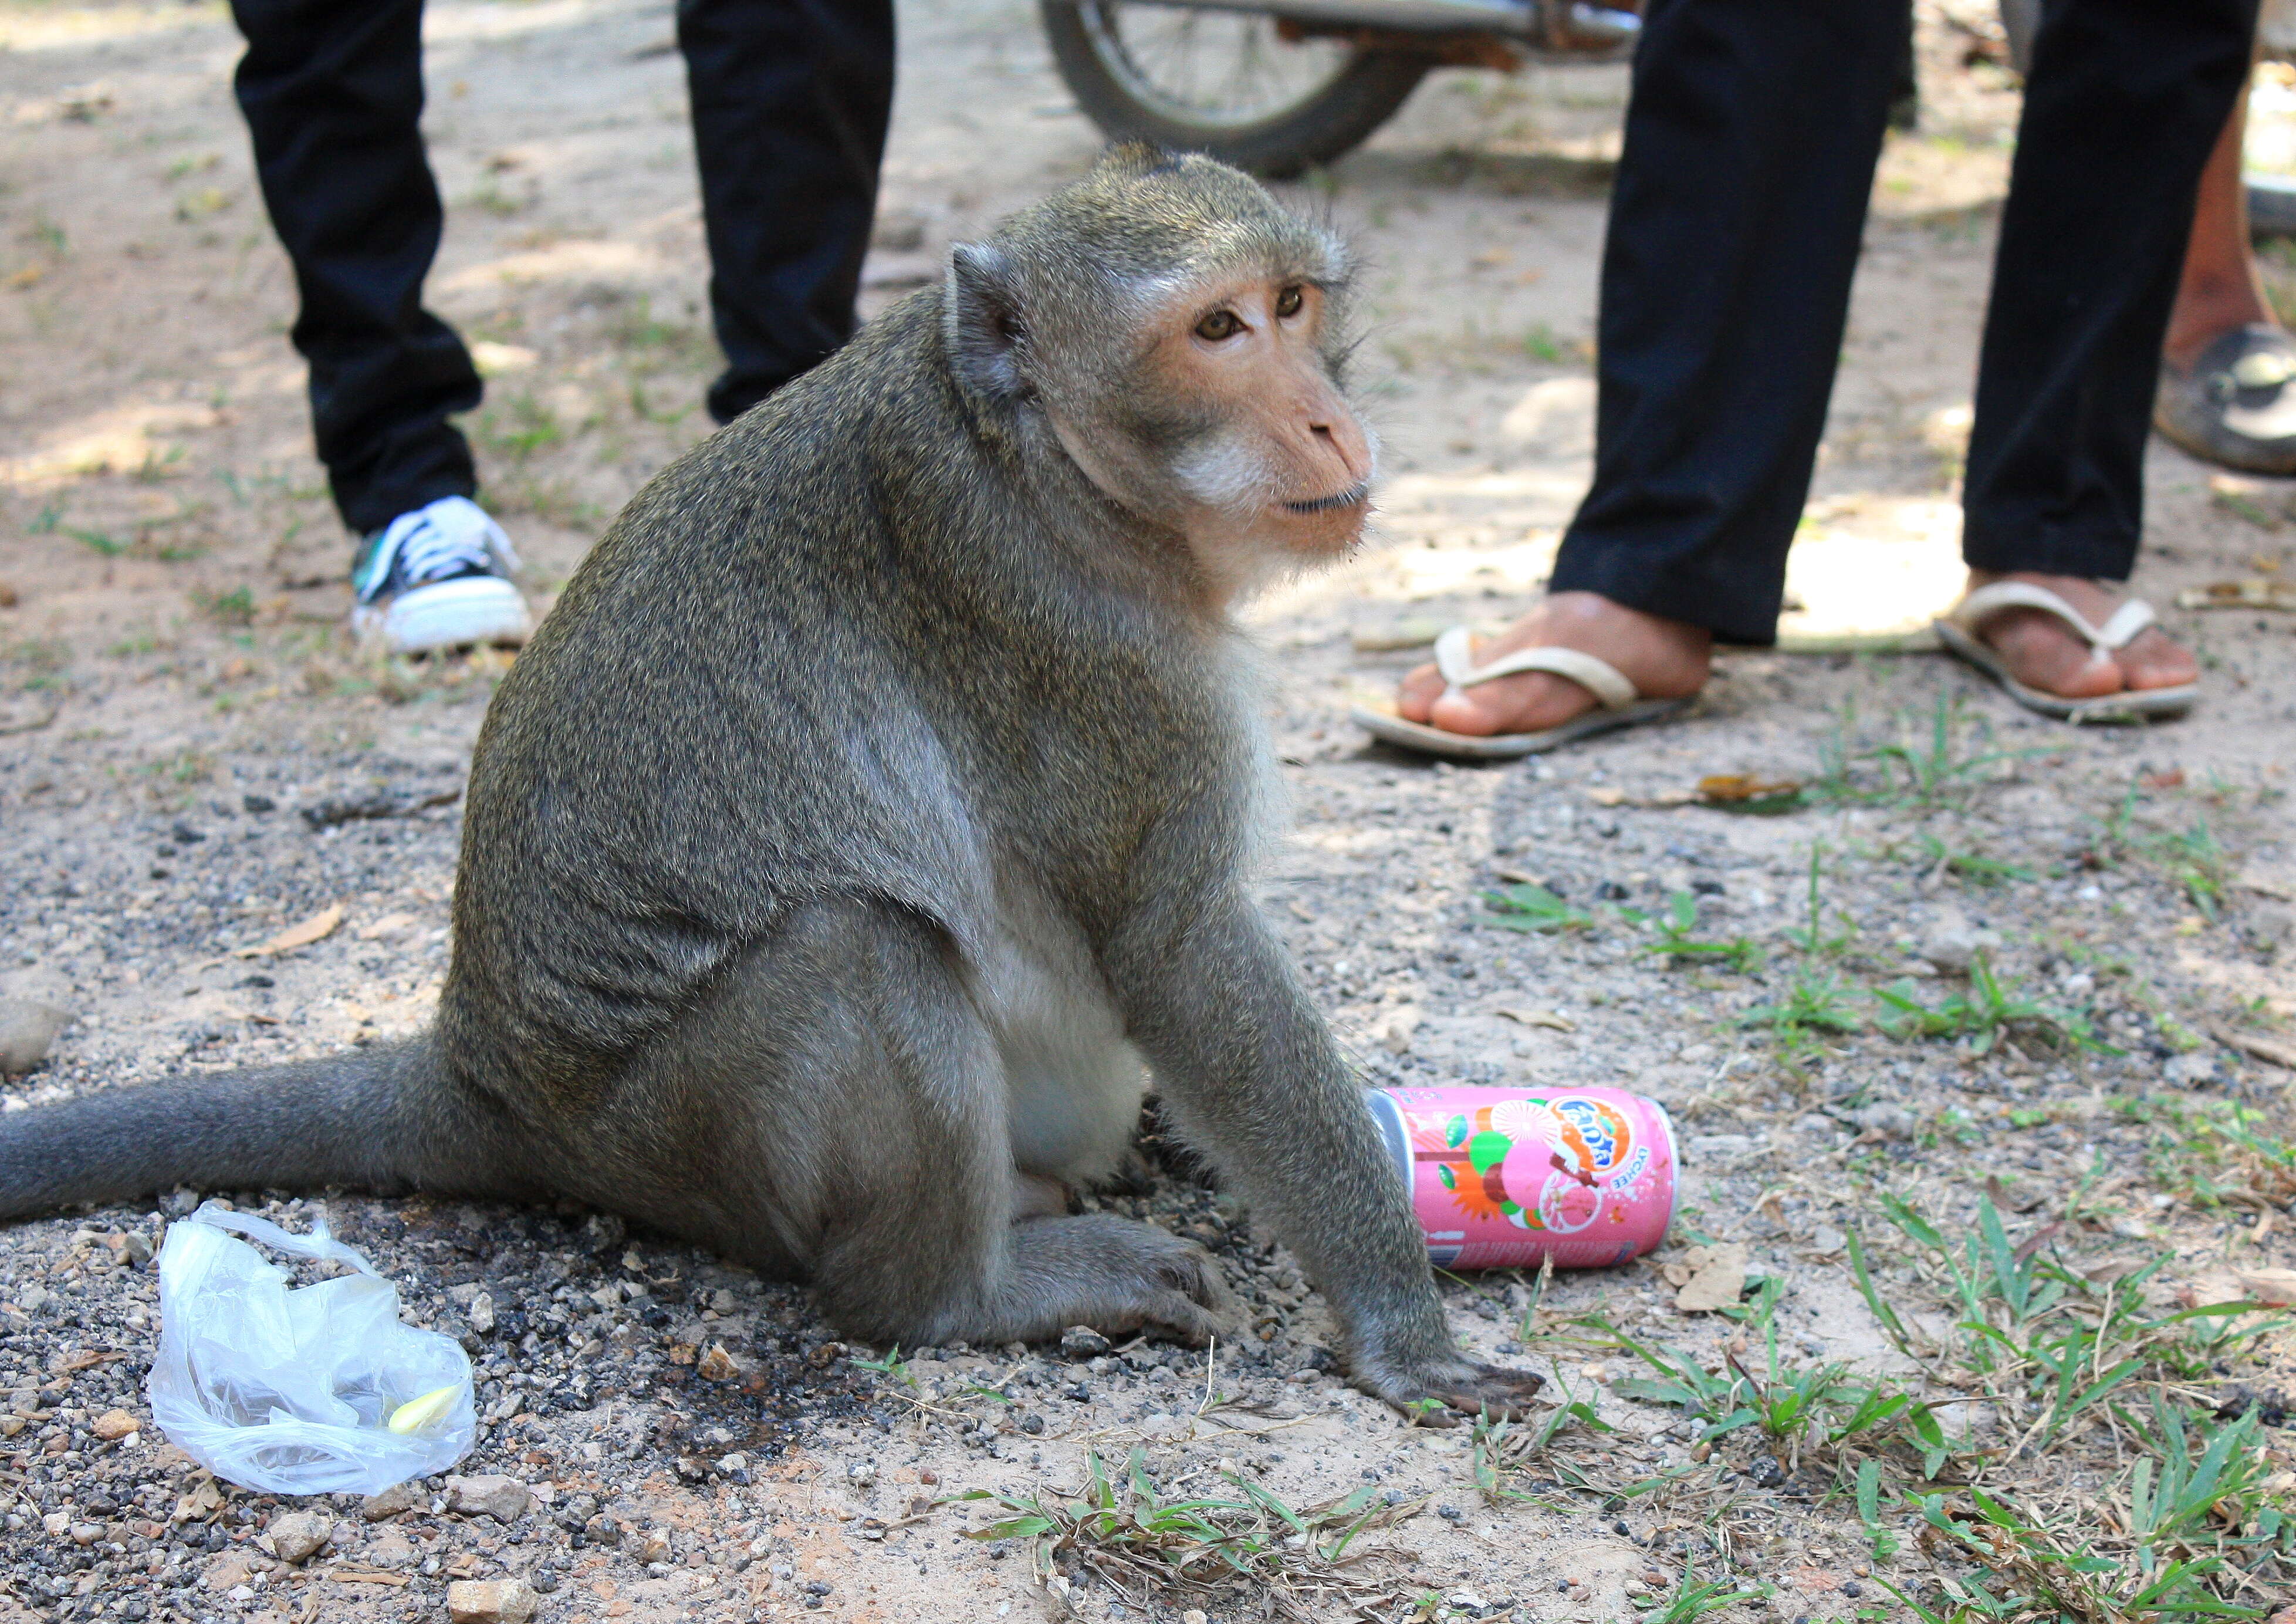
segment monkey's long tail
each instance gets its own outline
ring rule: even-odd
[[[520,1193],[526,1185],[496,1152],[506,1138],[445,1078],[428,1036],[403,1045],[372,1046],[326,1058],[104,1090],[64,1103],[0,1115],[0,1218],[28,1216],[73,1202],[119,1201],[185,1183],[199,1188],[313,1188],[332,1185],[381,1191],[422,1187],[472,1194]]]

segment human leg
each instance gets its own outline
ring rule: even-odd
[[[2192,226],[2163,348],[2152,425],[2164,438],[2196,457],[2239,471],[2283,476],[2296,473],[2296,340],[2282,326],[2267,299],[2252,251],[2243,166],[2246,95],[2235,95],[2231,112],[2202,172]]]
[[[421,286],[439,243],[443,212],[421,141],[420,0],[379,0],[356,6],[326,0],[234,0],[234,16],[248,44],[234,84],[253,140],[258,176],[272,220],[293,267],[301,307],[290,336],[307,361],[316,439],[340,513],[350,529],[365,535],[439,497],[472,495],[477,483],[469,446],[447,418],[478,405],[481,385],[464,347],[451,329],[421,307]]]
[[[1833,381],[1866,209],[1903,44],[1903,0],[1811,6],[1791,0],[1720,5],[1693,0],[1656,0],[1646,10],[1603,268],[1595,481],[1564,539],[1545,604],[1481,649],[1479,660],[1546,642],[1603,655],[1652,697],[1694,692],[1704,681],[1711,637],[1768,643],[1783,595],[1785,553],[1800,520]],[[1406,677],[1398,709],[1406,718],[1479,735],[1550,727],[1593,707],[1593,695],[1565,678],[1535,672],[1450,694],[1431,665]]]
[[[710,293],[714,327],[729,365],[709,391],[708,406],[718,422],[726,422],[843,344],[854,330],[854,300],[872,224],[893,83],[893,16],[890,0],[678,0],[676,29],[686,60],[712,276]]]
[[[2005,578],[2051,586],[2095,619],[2119,595],[2102,583],[2125,581],[2135,562],[2142,521],[2142,464],[2161,346],[2194,217],[2195,192],[2210,151],[2218,147],[2247,70],[2255,0],[2183,0],[2173,5],[2061,0],[2045,12],[2029,82],[1985,331],[1964,500],[1964,548],[1974,584]],[[2036,611],[2010,611],[1985,624],[1983,635],[2031,685],[2074,693],[2108,680],[2088,646]],[[2127,687],[2168,687],[2194,680],[2192,658],[2154,627],[2116,654],[2114,676]]]
[[[2243,173],[2246,96],[2236,97],[2201,176],[2191,228],[2162,349],[2163,359],[2177,367],[2189,369],[2211,341],[2247,324],[2277,324],[2265,293],[2252,250]]]

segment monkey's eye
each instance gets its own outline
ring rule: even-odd
[[[1280,291],[1275,305],[1275,314],[1282,318],[1288,318],[1298,314],[1305,302],[1302,291],[1299,286],[1288,286]]]
[[[1231,338],[1242,330],[1244,324],[1231,310],[1219,309],[1208,314],[1196,324],[1194,330],[1196,335],[1209,341],[1217,342]]]

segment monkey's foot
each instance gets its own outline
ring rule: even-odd
[[[1705,628],[1644,613],[1590,592],[1567,592],[1550,597],[1497,636],[1473,647],[1475,664],[1486,667],[1505,654],[1538,646],[1570,649],[1597,656],[1616,669],[1644,699],[1669,700],[1687,697],[1701,691],[1709,675],[1711,636]],[[1596,695],[1575,681],[1550,672],[1525,672],[1451,692],[1438,667],[1430,663],[1407,673],[1398,691],[1396,712],[1405,719],[1470,737],[1537,732],[1562,726],[1597,708]]]
[[[1197,1347],[1230,1332],[1229,1298],[1215,1261],[1200,1246],[1151,1226],[1100,1215],[1039,1219],[1018,1224],[1012,1232],[1011,1278],[996,1333],[972,1339],[985,1341],[1055,1339],[1069,1326],[1084,1324],[1111,1336],[1147,1332]]]
[[[1463,1424],[1458,1417],[1486,1415],[1494,1421],[1522,1417],[1546,1381],[1542,1374],[1488,1365],[1463,1357],[1439,1358],[1428,1364],[1394,1367],[1381,1359],[1359,1357],[1353,1362],[1353,1377],[1358,1386],[1398,1408],[1423,1426],[1444,1428]]]

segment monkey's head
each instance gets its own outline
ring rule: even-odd
[[[1343,395],[1340,304],[1349,268],[1345,248],[1331,233],[1293,217],[1247,176],[1206,157],[1170,155],[1137,144],[1111,148],[1086,178],[1007,221],[984,242],[954,248],[945,294],[945,339],[958,385],[986,404],[1038,422],[1107,497],[1154,525],[1180,533],[1207,578],[1223,599],[1274,573],[1336,558],[1361,538],[1377,447]]]

